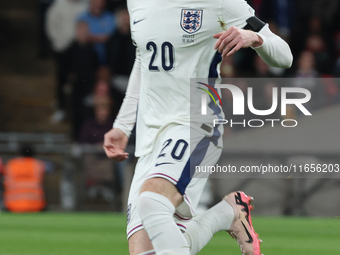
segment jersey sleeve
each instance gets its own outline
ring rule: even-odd
[[[264,61],[269,65],[274,67],[283,68],[287,68],[291,67],[293,59],[291,51],[288,44],[281,38],[270,31],[269,26],[261,21],[260,22],[260,28],[257,33],[263,40],[263,45],[257,48],[253,48]],[[227,29],[233,26],[240,28],[246,28],[249,18],[254,17],[255,13],[254,9],[244,0],[222,0],[222,20],[225,24]]]
[[[269,27],[267,23],[257,34],[263,39],[263,43],[261,47],[253,48],[257,53],[264,61],[268,65],[273,67],[282,68],[291,68],[293,60],[293,56],[291,50],[289,46],[283,39],[272,32]]]
[[[253,8],[244,0],[220,0],[222,1],[221,8],[221,13],[220,22],[222,21],[226,27],[224,29],[226,30],[233,26],[240,28],[244,28],[247,24],[246,20],[255,15],[255,12]]]
[[[137,47],[136,52],[136,57],[134,65],[130,76],[126,94],[121,107],[118,115],[113,125],[113,128],[119,128],[129,137],[134,127],[136,120],[137,111],[137,107],[139,99],[140,86],[141,80],[141,62],[140,53]]]

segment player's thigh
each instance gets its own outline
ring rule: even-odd
[[[190,161],[190,165],[192,165],[195,167],[191,170],[190,177],[190,181],[187,185],[185,189],[184,202],[179,206],[176,209],[177,216],[181,216],[178,218],[186,222],[185,218],[195,215],[197,206],[200,200],[201,196],[210,174],[206,172],[200,172],[195,170],[197,166],[201,169],[206,167],[215,165],[219,159],[222,152],[222,148],[218,147],[211,142],[210,142],[207,149],[205,154],[201,156],[202,160],[198,163],[195,158],[198,156],[195,151],[191,154],[192,158]],[[197,153],[201,155],[201,152]]]
[[[174,204],[178,207],[176,211],[180,213],[180,217],[190,217],[194,215],[194,211],[209,174],[205,173],[196,175],[195,170],[195,166],[208,165],[215,165],[221,154],[221,148],[216,146],[212,137],[207,136],[203,133],[193,129],[188,126],[178,125],[171,125],[160,134],[154,148],[153,155],[151,158],[152,163],[148,172],[147,179],[156,178],[162,178],[167,180],[174,185],[173,188],[182,198],[180,204]]]
[[[164,196],[170,200],[172,204],[176,207],[183,202],[183,197],[174,184],[166,179],[165,178],[155,177],[156,178],[152,178],[145,181],[141,189],[140,193],[148,191],[151,192],[157,193]]]
[[[145,176],[149,167],[150,158],[150,154],[144,156],[139,158],[136,166],[134,176],[130,188],[128,200],[127,211],[127,234],[128,240],[133,235],[139,231],[143,229],[142,222],[139,216],[137,209],[137,203],[141,188],[145,180]]]
[[[156,141],[152,152],[144,156],[140,157],[135,168],[135,172],[130,189],[128,201],[127,216],[127,233],[128,239],[137,232],[143,229],[143,226],[137,210],[137,206],[138,200],[143,184],[146,184],[144,191],[151,191],[163,194],[163,192],[168,192],[174,195],[180,201],[182,200],[182,196],[176,187],[176,180],[181,174],[184,164],[188,157],[185,153],[190,154],[186,144],[189,137],[189,129],[177,125],[169,126],[161,131]],[[178,160],[173,161],[171,154],[175,147],[178,147],[174,152],[175,157]],[[165,190],[164,187],[168,187]]]
[[[129,246],[129,251],[130,255],[135,255],[146,252],[152,250],[153,250],[153,248],[152,244],[148,235],[144,229],[142,229],[132,235],[131,236],[128,240]]]

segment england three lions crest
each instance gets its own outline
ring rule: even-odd
[[[182,9],[181,22],[181,26],[184,31],[190,34],[192,34],[198,31],[201,27],[202,26],[203,10],[187,9]]]

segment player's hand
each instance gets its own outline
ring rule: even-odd
[[[104,136],[104,143],[103,147],[108,158],[112,159],[117,162],[119,162],[123,161],[128,158],[128,153],[124,152],[127,145],[128,139],[128,138],[122,130],[118,128],[114,128],[107,132]]]
[[[255,33],[255,32],[234,27],[230,27],[228,30],[214,35],[214,38],[218,39],[214,47],[215,50],[218,50],[219,53],[222,53],[222,57],[227,57],[232,55],[242,48],[247,48],[252,46],[257,47],[262,46],[263,42],[262,38]]]

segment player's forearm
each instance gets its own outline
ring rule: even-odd
[[[129,137],[134,127],[136,120],[137,108],[139,97],[140,84],[141,74],[141,67],[140,56],[138,51],[136,51],[136,59],[130,77],[128,86],[127,91],[118,115],[113,125],[114,128],[119,128]]]
[[[132,131],[135,124],[136,116],[136,111],[138,102],[138,98],[137,100],[132,98],[126,97],[125,97],[122,105],[118,115],[113,125],[113,128],[118,128],[122,130],[129,138],[130,136]]]
[[[283,68],[290,68],[293,61],[293,57],[289,46],[283,39],[271,32],[267,24],[266,26],[261,29],[261,30],[257,35],[262,38],[263,42],[261,46],[255,47],[259,45],[254,45],[254,49],[267,64],[274,67]]]

